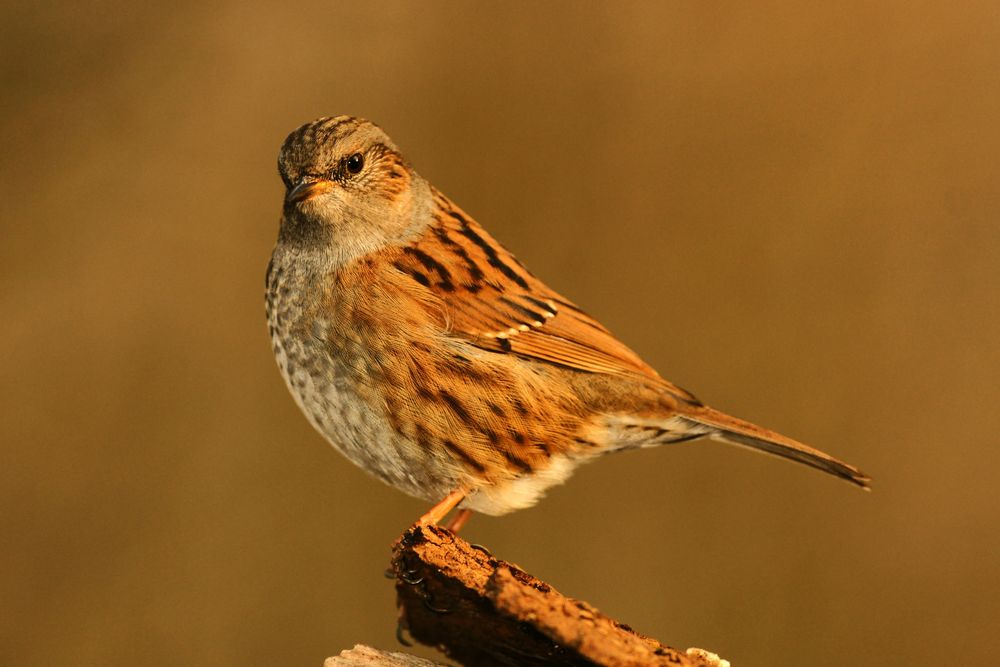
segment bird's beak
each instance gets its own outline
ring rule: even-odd
[[[325,193],[331,190],[334,186],[333,182],[325,179],[313,180],[302,179],[288,193],[286,197],[287,201],[292,203],[296,203],[308,200]]]

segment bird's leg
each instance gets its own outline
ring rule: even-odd
[[[441,501],[434,506],[417,521],[417,525],[435,525],[439,522],[454,508],[464,499],[467,494],[466,489],[457,489],[450,493]]]
[[[449,522],[445,525],[445,529],[453,533],[457,534],[472,516],[472,510],[462,508],[464,509],[459,509]]]

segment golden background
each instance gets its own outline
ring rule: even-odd
[[[392,539],[426,508],[355,469],[314,433],[288,395],[272,358],[263,313],[263,274],[276,234],[282,191],[274,163],[285,133],[316,116],[347,113],[369,117],[387,129],[419,171],[469,211],[539,275],[597,316],[660,371],[713,405],[803,439],[856,464],[875,478],[871,495],[805,468],[717,444],[685,445],[610,457],[588,466],[535,508],[498,519],[474,517],[464,535],[670,645],[709,647],[740,665],[929,665],[950,654],[957,664],[993,664],[1000,644],[1000,416],[1000,4],[990,2],[797,3],[334,3],[216,4],[27,3],[2,9],[0,387],[0,663],[7,665],[312,665],[357,642],[396,647],[393,585],[382,577]]]

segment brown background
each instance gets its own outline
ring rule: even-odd
[[[2,11],[0,378],[0,664],[311,665],[356,642],[395,647],[393,588],[382,576],[390,541],[425,508],[353,468],[315,435],[286,392],[271,356],[263,314],[263,274],[276,232],[282,190],[274,163],[285,133],[318,115],[349,113],[371,117],[386,128],[423,174],[476,216],[538,274],[593,312],[668,377],[719,407],[797,436],[858,464],[876,479],[870,495],[806,469],[713,443],[612,456],[584,469],[536,508],[499,519],[476,517],[466,534],[575,596],[673,645],[710,647],[742,665],[855,665],[936,664],[939,651],[958,655],[958,664],[993,664],[1000,644],[1000,502],[997,497],[1000,304],[1000,4],[906,2],[888,3],[578,4],[425,3],[340,6],[330,3],[223,4],[138,8],[132,3],[32,3]]]

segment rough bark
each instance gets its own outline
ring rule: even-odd
[[[327,658],[324,663],[324,667],[443,667],[442,664],[407,654],[396,652],[383,651],[360,644],[351,649],[342,651],[338,656]]]
[[[585,602],[567,598],[547,584],[437,526],[415,526],[406,531],[394,546],[392,569],[395,574],[401,627],[419,642],[438,648],[451,658],[466,665],[660,665],[700,667],[724,667],[729,663],[701,649],[678,650],[659,643],[604,615]]]

